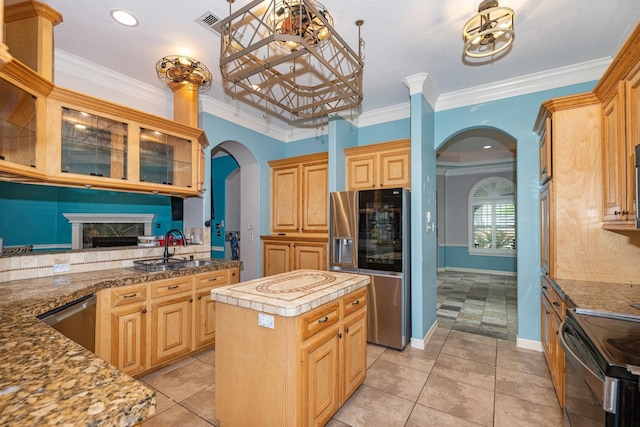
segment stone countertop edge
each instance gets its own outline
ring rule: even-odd
[[[368,285],[370,281],[370,276],[332,271],[314,270],[296,270],[265,278],[261,278],[235,284],[212,289],[210,298],[218,302],[284,317],[295,317],[341,297]],[[291,301],[278,300],[269,296],[257,295],[253,293],[239,292],[233,288],[244,287],[253,282],[257,285],[276,278],[284,278],[288,276],[306,272],[341,276],[349,278],[331,286],[317,290],[311,290],[302,297]]]
[[[123,373],[108,363],[38,320],[36,316],[102,289],[234,267],[241,267],[242,261],[220,261],[222,262],[200,267],[155,273],[141,272],[130,269],[119,269],[51,276],[42,278],[0,282],[0,425],[45,425],[132,426],[155,414],[156,393],[139,381]]]
[[[562,279],[551,279],[555,289],[567,304],[568,308],[578,308],[613,314],[628,316],[634,319],[640,320],[640,309],[631,306],[631,304],[640,304],[640,283],[636,284],[609,283]]]

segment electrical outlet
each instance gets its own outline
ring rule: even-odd
[[[70,264],[68,263],[64,263],[62,264],[54,264],[52,269],[54,274],[57,273],[69,272],[70,270]]]
[[[271,329],[274,329],[274,316],[265,314],[263,313],[259,313],[258,316],[258,325],[264,327]]]

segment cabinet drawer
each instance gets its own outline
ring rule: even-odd
[[[229,269],[223,270],[217,270],[205,273],[198,274],[195,279],[195,284],[196,288],[200,288],[214,286],[219,286],[226,285],[230,283],[229,278]]]
[[[301,331],[302,341],[310,337],[332,325],[336,324],[339,320],[339,305],[338,301],[326,304],[310,312],[303,314],[301,318]]]
[[[111,289],[111,306],[116,307],[134,303],[142,302],[146,300],[146,294],[147,284],[144,283],[118,288]]]
[[[342,316],[345,317],[356,311],[365,307],[367,302],[366,300],[367,292],[367,287],[364,287],[345,296],[341,299],[342,311]]]
[[[164,280],[151,283],[151,298],[155,298],[182,293],[183,292],[192,291],[192,281],[191,277],[187,276],[188,277],[182,277],[171,279]]]

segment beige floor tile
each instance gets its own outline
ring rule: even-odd
[[[155,389],[166,395],[177,402],[180,402],[192,395],[215,383],[215,378],[214,367],[198,360],[192,360],[191,362],[167,373],[163,375],[152,378],[144,381]]]
[[[172,400],[168,397],[162,393],[156,390],[156,410],[155,414],[159,414],[177,404],[176,403],[176,402]]]
[[[335,419],[331,419],[324,427],[351,427]]]
[[[453,337],[463,339],[463,340],[475,342],[483,344],[492,345],[497,346],[497,339],[495,338],[456,330],[452,330],[449,335],[449,337]]]
[[[436,352],[440,352],[443,346],[447,339],[447,335],[438,335],[434,334],[426,345],[425,350],[433,351]]]
[[[377,359],[372,357],[367,356],[367,369],[370,368]]]
[[[428,377],[428,373],[409,368],[393,363],[378,359],[367,372],[366,385],[381,391],[415,402],[417,399]]]
[[[540,405],[553,406],[558,406],[555,392],[550,377],[543,377],[523,372],[498,367],[496,371],[496,392],[510,396],[515,397]]]
[[[185,407],[210,423],[216,426],[219,425],[215,415],[215,385],[211,385],[203,390],[189,397],[181,402],[181,405]]]
[[[496,392],[495,402],[494,427],[563,427],[563,417],[561,408],[556,404],[554,407],[545,405],[538,405],[522,399]]]
[[[450,329],[448,328],[437,327],[434,333],[434,336],[441,335],[445,336],[445,337],[449,335],[450,331]]]
[[[444,413],[440,411],[417,404],[414,408],[405,427],[477,427],[478,424],[461,419],[449,414]]]
[[[471,360],[452,356],[445,354],[441,354],[432,369],[432,373],[443,377],[487,390],[493,391],[495,386],[495,367],[487,364],[475,362]]]
[[[393,363],[413,369],[428,373],[430,372],[439,354],[437,351],[416,349],[411,347],[406,347],[403,351],[399,351],[391,349],[387,349],[379,358],[379,360]]]
[[[199,360],[212,365],[215,366],[215,350],[216,349],[212,348],[193,356],[197,359]]]
[[[337,413],[333,418],[352,427],[400,427],[404,426],[415,403],[372,388],[368,386],[364,385],[359,387],[356,391]]]
[[[472,360],[476,362],[492,365],[496,365],[496,345],[487,344],[460,338],[454,336],[447,338],[441,353]]]
[[[528,373],[544,377],[549,377],[550,375],[547,363],[543,353],[532,351],[519,351],[501,347],[498,347],[497,356],[497,367],[504,368]]]
[[[376,358],[376,359],[385,351],[386,347],[374,344],[368,343],[367,346],[367,356],[370,357]]]
[[[430,375],[423,390],[418,399],[417,403],[440,411],[456,417],[477,423],[484,426],[491,427],[493,423],[494,392],[476,387],[435,375]]]
[[[211,427],[211,425],[196,415],[179,405],[176,405],[171,408],[143,422],[141,427],[173,427],[178,426],[201,427]]]
[[[170,372],[188,364],[195,360],[194,358],[190,357],[177,362],[159,369],[155,371],[140,378],[139,379],[145,382],[149,382],[147,380],[161,376],[162,376]]]

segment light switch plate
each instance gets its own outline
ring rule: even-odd
[[[262,313],[258,313],[258,325],[264,327],[271,329],[274,329],[274,316]]]

